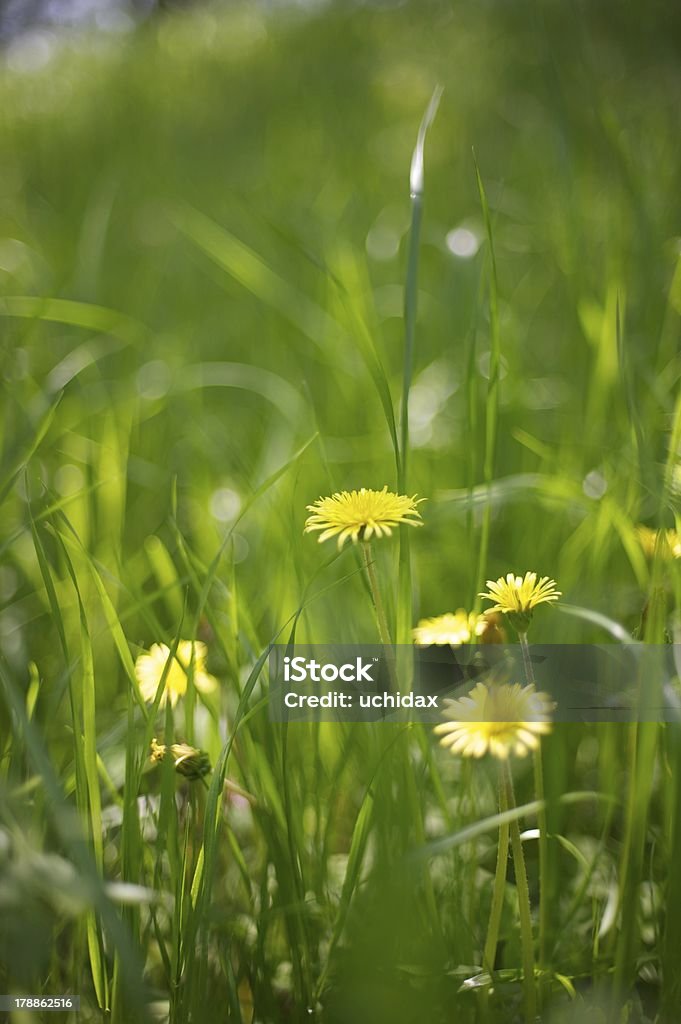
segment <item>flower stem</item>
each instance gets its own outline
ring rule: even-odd
[[[364,557],[364,564],[375,610],[380,638],[383,645],[391,646],[392,642],[385,612],[378,584],[376,573],[372,546],[370,541],[363,541],[362,546]]]
[[[494,968],[503,903],[506,879],[509,844],[509,824],[505,821],[499,829],[496,868],[488,928],[483,954],[483,968],[492,975]],[[508,809],[505,776],[503,767],[500,763],[498,791],[499,810],[502,814]]]
[[[536,684],[527,635],[526,631],[519,631],[518,634],[519,643],[522,651],[525,674],[527,683],[532,685]]]
[[[541,805],[537,815],[538,826],[539,868],[539,939],[540,999],[543,991],[543,976],[541,972],[545,969],[548,904],[547,896],[548,880],[548,841],[542,755],[540,745],[533,755],[535,796]],[[536,685],[529,646],[526,632],[519,632],[518,637],[522,652],[526,679],[528,684]]]
[[[526,1024],[535,1024],[537,1009],[534,970],[534,957],[531,912],[528,883],[518,819],[516,818],[510,822],[510,836],[514,865],[519,908],[525,1009]],[[508,809],[516,807],[512,778],[509,766],[506,762],[503,767]]]

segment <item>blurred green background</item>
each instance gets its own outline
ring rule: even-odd
[[[634,526],[674,525],[674,502],[663,488],[679,380],[681,8],[670,3],[420,2],[396,4],[222,4],[161,13],[121,32],[65,32],[44,23],[6,42],[0,66],[0,309],[2,337],[2,482],[0,628],[3,669],[17,694],[33,693],[31,713],[56,778],[67,786],[74,772],[67,684],[78,664],[79,606],[69,567],[78,579],[94,650],[98,749],[116,792],[125,778],[128,689],[105,607],[90,574],[96,565],[133,655],[194,622],[224,691],[212,720],[182,725],[217,757],[244,681],[259,654],[310,593],[333,584],[304,610],[297,636],[312,642],[376,639],[369,598],[350,550],[337,561],[302,532],[307,504],[334,489],[397,486],[390,436],[365,354],[371,337],[398,407],[404,359],[403,295],[409,218],[409,165],[419,123],[436,84],[445,90],[428,138],[413,382],[409,492],[425,496],[424,527],[412,535],[413,619],[471,605],[476,590],[490,350],[489,265],[473,152],[489,199],[497,269],[502,360],[488,575],[531,569],[554,576],[569,602],[635,629],[652,580]],[[300,1001],[324,969],[336,904],[327,887],[334,859],[346,856],[369,774],[370,737],[321,733],[289,738],[294,751],[287,813],[270,825],[244,823],[239,837],[258,898],[252,905],[233,892],[235,865],[224,867],[211,924],[235,943],[235,992],[260,992],[259,1020],[309,1019]],[[471,993],[458,994],[460,964],[472,963],[485,903],[447,912],[476,871],[473,855],[439,880],[440,934],[410,906],[409,884],[365,886],[364,924],[332,964],[340,996],[320,996],[328,1020],[445,1020],[478,1012]],[[619,733],[564,728],[550,740],[550,791],[597,787],[620,797],[629,750]],[[8,706],[0,705],[0,816],[46,852],[56,844],[43,804],[24,799],[37,770]],[[318,880],[305,938],[269,939],[263,906],[272,865],[285,874],[294,862]],[[238,776],[268,806],[283,789],[281,740],[262,711],[250,720]],[[644,831],[650,886],[664,886],[673,854],[674,747],[656,766],[673,781],[667,793],[657,774],[654,835]],[[387,786],[376,827],[375,864],[420,840],[399,796]],[[437,755],[444,781],[471,795],[450,805],[448,826],[494,812],[493,788]],[[559,642],[609,639],[596,625],[551,611],[537,617],[532,639]],[[591,943],[589,899],[585,917],[556,962],[566,975],[590,978],[601,953]],[[619,820],[571,810],[570,827],[617,860]],[[412,754],[423,794],[424,837],[443,832],[439,793],[418,747]],[[660,985],[664,921],[656,888],[648,940],[636,935],[654,967],[645,984]],[[386,601],[395,615],[397,543],[376,550]],[[139,942],[161,1002],[167,989],[149,928]],[[126,878],[115,828],[105,841],[109,877]],[[31,520],[52,569],[58,616],[37,557]],[[69,978],[69,952],[51,945],[55,978]],[[362,986],[360,969],[378,950],[383,961]],[[284,474],[249,506],[259,487],[283,466]],[[215,977],[206,1005],[223,1005]],[[213,575],[206,571],[232,529]],[[667,1001],[681,1015],[677,984]],[[57,537],[70,539],[71,567]],[[211,978],[226,970],[215,952]],[[498,1020],[516,1019],[503,1001]],[[322,830],[328,801],[334,828]],[[62,629],[73,661],[59,649]]]
[[[330,487],[392,484],[391,450],[382,412],[353,342],[327,318],[336,300],[331,276],[348,258],[358,264],[363,306],[397,395],[403,354],[402,292],[410,157],[420,117],[435,84],[446,87],[439,115],[429,138],[415,370],[412,489],[428,497],[428,530],[418,537],[421,597],[428,611],[467,597],[473,586],[463,518],[437,496],[466,487],[471,446],[481,448],[466,422],[466,359],[474,329],[480,394],[484,393],[488,327],[480,295],[482,255],[461,258],[447,247],[475,250],[483,236],[471,149],[475,149],[493,210],[500,292],[503,369],[498,476],[544,471],[575,488],[570,500],[545,507],[540,532],[521,527],[536,521],[538,496],[520,492],[495,518],[492,571],[537,564],[589,602],[602,604],[602,566],[618,580],[607,600],[613,614],[625,612],[631,572],[619,568],[620,544],[602,525],[604,505],[643,502],[637,517],[657,511],[633,449],[615,336],[615,307],[619,298],[628,377],[646,429],[644,457],[650,478],[664,455],[664,431],[678,372],[675,296],[669,292],[677,260],[678,188],[678,11],[665,4],[641,21],[637,5],[424,5],[374,7],[338,5],[312,10],[206,9],[145,24],[137,34],[60,38],[52,33],[9,47],[3,72],[2,262],[4,294],[60,297],[105,306],[136,322],[122,339],[46,322],[3,319],[7,465],[54,396],[69,382],[40,460],[43,482],[63,494],[111,466],[88,505],[101,506],[114,491],[120,522],[89,518],[92,540],[120,541],[120,555],[131,559],[166,517],[171,480],[177,476],[181,512],[202,550],[208,550],[238,501],[317,429],[323,440],[305,456],[290,503],[279,506],[267,528],[297,536],[305,504]],[[255,263],[217,233],[234,273],[226,272],[177,227],[186,203],[254,252]],[[201,365],[235,361],[259,369],[234,389]],[[257,568],[252,599],[273,609]],[[244,523],[243,540],[252,547],[263,522]],[[305,570],[317,563],[319,553],[307,544]],[[297,574],[277,556],[278,578]],[[298,559],[298,543],[282,555]]]

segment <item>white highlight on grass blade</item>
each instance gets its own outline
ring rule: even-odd
[[[540,835],[540,831],[537,827],[532,829],[526,829],[521,833],[520,837],[522,841],[531,840],[538,840]]]
[[[136,377],[136,385],[137,391],[141,398],[151,401],[160,399],[168,393],[172,382],[171,370],[165,361],[159,359],[145,363],[139,370]]]
[[[413,384],[410,395],[409,418],[410,439],[413,447],[427,447],[432,440],[435,421],[446,406],[448,400],[458,389],[459,381],[450,365],[443,358],[433,362],[420,373]]]
[[[232,559],[235,565],[244,562],[247,558],[250,552],[250,546],[244,535],[237,533],[231,533],[230,540],[232,547]]]
[[[167,893],[162,893],[148,887],[128,882],[114,882],[106,883],[105,890],[108,897],[117,904],[130,906],[153,903],[163,899],[172,902],[172,896]]]
[[[591,470],[584,478],[582,485],[583,492],[589,499],[598,500],[604,496],[608,488],[607,480],[599,470]]]
[[[448,250],[454,255],[462,259],[469,259],[476,255],[479,249],[481,240],[473,231],[465,227],[458,227],[448,232],[445,239]]]
[[[599,939],[605,937],[612,927],[616,920],[618,907],[618,890],[616,884],[610,884],[608,892],[608,896],[601,920],[598,935]]]
[[[443,91],[443,87],[439,84],[434,90],[420,125],[415,148],[413,152],[410,171],[410,194],[414,197],[423,195],[424,184],[424,148],[426,134],[436,114]]]
[[[367,235],[365,244],[367,252],[371,258],[377,261],[388,261],[396,257],[399,251],[401,236],[396,230],[377,224],[370,229]]]
[[[556,610],[560,613],[569,615],[592,623],[602,628],[622,644],[636,645],[640,642],[636,640],[632,636],[621,624],[599,612],[579,606],[567,604],[563,600],[556,605]]]
[[[54,485],[55,489],[60,495],[67,496],[75,494],[82,490],[85,485],[85,477],[80,467],[72,463],[66,463],[58,468],[55,473],[54,480]]]
[[[232,489],[225,486],[214,491],[210,500],[210,507],[212,516],[222,522],[231,522],[236,519],[241,509],[241,499],[238,493]]]
[[[84,369],[93,364],[102,353],[100,346],[95,347],[91,342],[87,342],[67,354],[50,372],[47,379],[48,387],[51,392],[59,391]]]
[[[9,566],[2,566],[0,569],[0,599],[7,601],[13,596],[17,589],[19,581],[17,574],[14,569]]]
[[[23,265],[30,262],[30,249],[22,242],[13,238],[2,238],[0,241],[0,270],[12,274],[21,269]]]
[[[398,255],[402,239],[409,228],[410,218],[401,204],[392,204],[382,208],[367,233],[365,244],[367,253],[375,261],[388,261],[393,259]]]
[[[477,361],[477,365],[481,376],[486,380],[490,379],[492,356],[491,351],[484,351],[479,354]],[[498,376],[498,380],[502,380],[508,375],[508,362],[502,355],[499,359]]]

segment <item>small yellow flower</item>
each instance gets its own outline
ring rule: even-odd
[[[647,557],[654,558],[657,549],[663,559],[673,558],[677,559],[681,558],[681,537],[675,529],[668,529],[659,531],[640,524],[636,530],[641,548]]]
[[[502,644],[507,642],[507,633],[503,624],[503,617],[501,613],[490,610],[483,612],[482,618],[483,620],[482,629],[479,635],[479,642],[486,645],[493,644]]]
[[[364,489],[336,493],[329,497],[319,499],[306,508],[311,514],[306,521],[305,532],[323,530],[318,539],[320,543],[334,536],[338,536],[338,548],[342,548],[348,537],[355,543],[359,541],[369,541],[374,534],[378,538],[392,533],[392,527],[404,523],[414,526],[422,525],[417,506],[423,499],[417,500],[415,496],[410,497],[393,493],[386,486],[380,491]]]
[[[479,758],[488,753],[504,761],[511,753],[521,757],[538,748],[541,736],[551,731],[550,713],[556,706],[547,694],[536,691],[534,685],[507,684],[489,687],[480,681],[468,695],[462,698],[445,702],[445,712],[451,719],[435,727],[434,732],[443,738],[439,742],[454,754]]]
[[[166,674],[164,689],[159,703],[162,708],[168,699],[173,707],[179,698],[185,695],[193,656],[193,681],[196,689],[203,693],[209,693],[217,687],[217,680],[206,672],[205,661],[207,652],[206,645],[199,641],[180,641],[177,646],[176,655]],[[153,644],[149,652],[139,655],[135,664],[135,673],[140,687],[140,691],[145,701],[153,702],[171,651],[166,644]]]
[[[527,630],[534,608],[541,603],[556,601],[562,595],[556,588],[556,581],[548,577],[541,577],[538,581],[536,572],[526,572],[524,578],[511,573],[494,581],[488,579],[487,584],[488,591],[478,595],[484,599],[495,602],[490,610],[501,612],[510,616],[512,622],[521,633]]]
[[[446,613],[442,615],[420,620],[417,626],[413,630],[414,643],[420,646],[431,646],[431,645],[456,647],[468,643],[471,639],[481,637],[486,627],[485,616],[472,613],[468,613],[463,609],[459,609],[454,613]]]

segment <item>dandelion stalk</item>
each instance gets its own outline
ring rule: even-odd
[[[534,1024],[537,1011],[537,1005],[534,972],[534,957],[531,912],[527,875],[518,820],[514,818],[510,823],[510,838],[514,864],[519,908],[525,1008],[525,1016],[528,1024]],[[516,807],[512,777],[508,763],[504,762],[501,767],[505,777],[506,800],[509,810]]]
[[[362,545],[365,568],[375,610],[381,643],[389,647],[392,643],[386,615],[378,584],[375,568],[373,549],[370,541],[364,541]]]
[[[538,747],[533,756],[535,796],[540,806],[537,816],[538,825],[539,867],[539,962],[540,972],[545,968],[547,921],[548,902],[546,897],[548,865],[548,840],[542,755],[541,747]],[[527,631],[519,631],[518,638],[522,653],[527,684],[536,685],[527,635]],[[542,992],[542,978],[540,974],[540,997]]]
[[[550,713],[555,706],[548,695],[537,691],[534,685],[506,684],[488,686],[480,682],[462,699],[445,701],[444,712],[448,720],[433,729],[441,744],[459,756],[480,758],[488,753],[499,760],[499,804],[501,812],[514,810],[516,806],[509,763],[509,755],[522,757],[538,749],[541,736],[551,731]],[[506,833],[500,827],[498,855],[490,919],[484,951],[484,966],[491,970],[496,950],[502,905],[509,837],[513,855],[519,904],[526,1017],[529,1024],[534,1024],[537,1002],[535,986],[533,937],[528,882],[517,817],[508,823]]]
[[[504,577],[487,581],[487,591],[478,596],[492,602],[492,610],[506,615],[517,633],[523,657],[524,669],[527,684],[535,689],[535,680],[527,634],[534,611],[539,604],[556,602],[562,595],[557,589],[555,580],[545,576],[538,579],[536,572],[526,572],[523,577],[509,573]],[[542,757],[541,749],[538,745],[533,753],[535,793],[540,806],[538,813],[540,897],[539,916],[539,964],[542,971],[545,966],[548,902],[546,897],[548,864],[548,844]],[[540,980],[540,995],[543,982]]]
[[[500,825],[498,838],[497,857],[493,892],[487,934],[483,954],[483,966],[492,976],[494,968],[503,905],[506,880],[509,845],[509,823],[505,821]],[[508,810],[507,795],[504,767],[500,761],[498,790],[499,810],[502,814]]]
[[[519,631],[518,638],[522,653],[525,674],[527,683],[534,685],[536,684],[527,635],[527,631]]]

